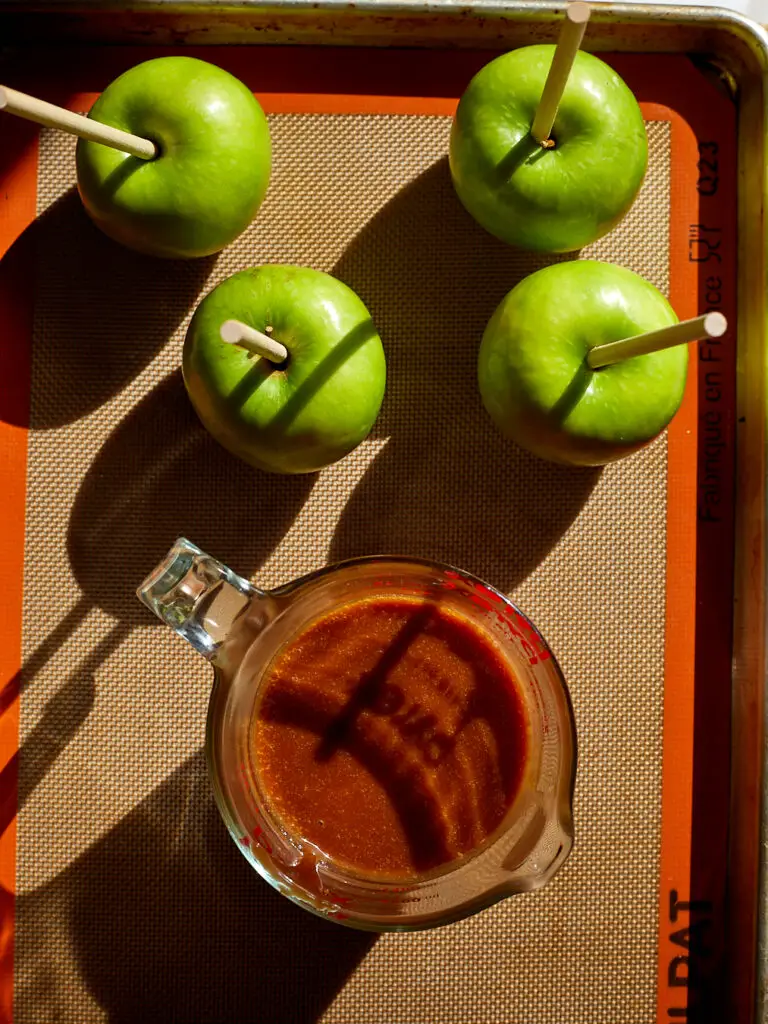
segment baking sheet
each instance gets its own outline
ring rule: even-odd
[[[71,193],[71,159],[52,136],[44,138],[39,160],[36,274],[28,474],[24,692],[21,701],[16,982],[17,1019],[156,1019],[351,1020],[545,1020],[652,1021],[659,997],[660,902],[666,897],[662,850],[664,668],[669,666],[668,488],[677,504],[690,499],[687,480],[666,479],[667,441],[601,474],[547,467],[501,441],[486,421],[473,388],[476,341],[496,301],[539,262],[515,255],[474,227],[453,198],[444,158],[449,120],[440,103],[421,100],[406,115],[390,100],[340,102],[335,93],[310,114],[296,100],[271,98],[276,148],[275,185],[249,236],[214,263],[157,269],[106,242],[88,225]],[[581,747],[576,851],[561,875],[542,893],[509,901],[471,921],[427,935],[361,938],[299,915],[248,874],[211,809],[200,758],[207,668],[132,606],[132,587],[179,532],[267,587],[341,556],[387,550],[452,560],[512,592],[545,633],[564,664],[575,702]],[[369,305],[389,352],[390,380],[386,406],[370,442],[316,480],[283,481],[254,474],[214,447],[193,420],[176,370],[185,323],[198,295],[227,273],[264,260],[302,262],[330,270],[356,288]],[[644,195],[623,227],[588,253],[632,266],[666,291],[680,224],[672,225],[674,122],[663,115],[651,120],[652,169]],[[266,974],[233,968],[258,951],[280,982],[265,985]],[[104,344],[103,322],[111,323],[109,360],[103,373],[84,355]],[[74,272],[78,248],[94,271],[84,280]],[[169,976],[176,978],[161,1015],[157,999]],[[678,433],[696,423],[695,408],[677,422]],[[676,450],[696,454],[680,433]],[[105,944],[116,952],[100,969]]]

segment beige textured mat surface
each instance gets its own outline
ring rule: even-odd
[[[366,1024],[647,1024],[654,1020],[663,669],[666,441],[600,474],[540,463],[498,437],[482,410],[474,381],[477,345],[486,320],[512,284],[545,261],[513,253],[475,227],[453,196],[445,159],[450,121],[433,117],[283,115],[271,118],[276,163],[269,197],[249,233],[217,259],[190,264],[160,263],[133,255],[104,239],[87,221],[75,196],[72,140],[43,132],[39,176],[38,267],[29,460],[21,737],[15,1016],[17,1024],[151,1021]],[[463,923],[431,933],[374,939],[322,922],[290,905],[253,875],[216,817],[201,755],[210,668],[139,606],[133,589],[179,533],[267,587],[339,558],[385,551],[436,557],[461,565],[514,594],[555,648],[571,687],[580,740],[575,851],[559,877],[539,894],[515,898]],[[184,331],[197,297],[230,272],[265,261],[303,263],[336,273],[367,301],[388,353],[389,378],[384,410],[371,438],[346,460],[315,478],[285,479],[257,474],[218,449],[194,420],[177,370]],[[649,177],[627,222],[586,254],[626,264],[668,289],[669,127],[653,123]]]

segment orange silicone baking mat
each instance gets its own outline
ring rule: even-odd
[[[73,140],[4,118],[0,156],[0,459],[5,483],[0,558],[3,582],[0,723],[0,859],[3,1019],[25,1021],[325,1022],[329,1024],[490,1024],[722,1020],[732,595],[734,391],[733,337],[694,350],[685,402],[666,435],[643,452],[601,472],[550,467],[497,437],[477,399],[473,367],[482,326],[505,291],[548,259],[513,252],[474,226],[453,196],[445,158],[451,116],[463,87],[492,53],[242,47],[194,52],[232,70],[254,90],[270,117],[275,163],[269,197],[247,235],[217,258],[186,264],[145,260],[104,240],[84,217],[74,192]],[[132,590],[180,533],[267,587],[342,557],[393,551],[459,563],[513,594],[549,639],[566,671],[575,709],[580,750],[574,855],[548,888],[436,932],[371,938],[316,920],[276,895],[246,867],[216,816],[201,754],[209,667],[146,619]],[[192,416],[177,372],[184,331],[198,298],[225,275],[260,262],[295,262],[331,271],[355,288],[370,308],[388,353],[388,394],[372,437],[340,464],[312,477],[285,480],[251,471],[214,446]],[[680,318],[720,308],[735,331],[735,109],[715,83],[682,57],[608,57],[642,102],[651,152],[648,179],[622,227],[581,254],[629,265],[668,293]],[[118,72],[160,51],[109,49],[69,53],[3,69],[9,84],[82,111]]]

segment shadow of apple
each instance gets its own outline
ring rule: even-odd
[[[88,716],[95,695],[94,673],[136,626],[161,625],[136,598],[135,589],[160,560],[178,536],[185,535],[245,576],[253,575],[279,543],[314,486],[315,475],[279,476],[254,470],[220,448],[200,425],[187,398],[179,370],[167,377],[137,405],[106,440],[86,474],[71,511],[68,535],[68,556],[82,593],[77,603],[26,660],[22,670],[0,689],[0,706],[11,702],[72,634],[94,605],[118,620],[97,646],[72,670],[46,708],[39,723],[25,739],[20,749],[19,806],[23,805]],[[0,815],[0,835],[9,822]]]
[[[180,371],[175,371],[154,388],[110,434],[86,474],[71,511],[68,536],[68,553],[73,570],[86,598],[125,624],[148,625],[154,621],[135,597],[135,588],[164,555],[177,537],[184,535],[243,576],[252,576],[279,543],[314,486],[316,475],[283,476],[257,471],[229,454],[210,437],[199,422],[186,395]]]
[[[369,308],[384,343],[388,362],[388,388],[374,436],[389,439],[356,487],[338,524],[330,551],[333,560],[380,552],[433,558],[460,565],[509,591],[539,563],[574,519],[599,478],[599,470],[559,466],[539,460],[502,437],[482,407],[476,377],[477,352],[484,328],[500,299],[525,276],[542,267],[574,255],[553,257],[516,251],[488,234],[465,213],[454,192],[445,158],[437,162],[393,198],[354,239],[332,272],[358,292]]]
[[[17,898],[16,972],[26,983],[17,988],[15,1009],[19,1019],[39,1013],[42,1005],[86,1006],[93,999],[110,1024],[133,1024],[137,1021],[184,1024],[309,1024],[316,1021],[374,942],[374,937],[324,921],[295,906],[260,879],[237,850],[214,806],[202,751],[181,766],[130,813],[55,879],[37,891]],[[81,1004],[76,993],[85,988]]]
[[[34,316],[31,403],[19,401],[22,396],[0,392],[0,420],[26,426],[36,429],[50,429],[71,423],[96,409],[135,378],[165,344],[193,306],[213,268],[216,257],[193,260],[159,260],[136,253],[108,239],[86,216],[76,190],[72,189],[46,209],[17,240],[0,263],[0,276],[23,283],[30,276],[34,283]]]
[[[17,805],[12,813],[24,807],[32,793],[91,713],[96,696],[96,673],[101,665],[119,646],[128,634],[129,628],[120,624],[109,632],[67,676],[51,699],[47,702],[42,714],[22,743],[19,753],[20,769],[18,775]],[[0,835],[9,823],[0,810]]]

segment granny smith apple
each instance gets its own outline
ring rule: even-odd
[[[544,458],[560,462],[587,465],[600,465],[632,453],[658,435],[672,419],[682,400],[686,378],[688,353],[685,345],[635,357],[594,371],[587,366],[586,355],[591,348],[677,323],[677,317],[665,297],[655,287],[628,269],[597,261],[579,260],[552,265],[525,278],[503,299],[486,327],[479,352],[478,377],[483,404],[500,429],[517,443]]]
[[[475,75],[461,98],[453,124],[450,143],[450,168],[456,192],[468,212],[489,232],[514,246],[537,251],[560,252],[577,250],[610,231],[629,210],[642,183],[647,165],[647,139],[642,115],[635,97],[620,77],[604,61],[579,50],[560,103],[548,149],[533,140],[530,131],[556,47],[548,44],[521,48],[494,59]]]
[[[152,59],[133,67],[111,83],[93,105],[89,117],[153,141],[159,151],[155,159],[145,160],[91,141],[79,139],[76,152],[78,187],[86,210],[99,228],[117,241],[142,252],[163,257],[197,257],[214,253],[233,241],[250,224],[264,197],[269,180],[271,157],[269,130],[262,108],[247,87],[225,70],[196,58],[183,56]]]
[[[202,422],[215,439],[235,455],[258,468],[279,473],[302,473],[315,471],[345,456],[368,435],[377,417],[385,390],[386,368],[383,346],[365,304],[348,286],[324,272],[295,266],[269,265],[241,271],[222,282],[200,302],[189,326],[183,352],[183,375],[189,396]],[[282,344],[289,352],[284,364],[278,364],[221,340],[220,327],[228,320],[237,320]]]

